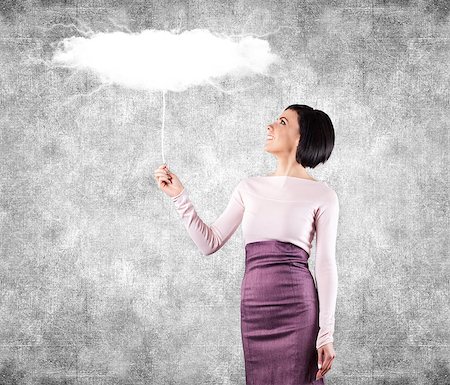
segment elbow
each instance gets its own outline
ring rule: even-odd
[[[213,254],[221,248],[219,247],[215,247],[211,248],[203,249],[202,252],[204,256],[208,256]]]
[[[206,256],[208,256],[213,254],[218,250],[216,249],[210,249],[203,251],[203,255]]]
[[[202,245],[202,252],[204,256],[208,256],[213,254],[221,248],[223,244],[219,241],[217,241],[214,237],[214,242],[208,242]]]

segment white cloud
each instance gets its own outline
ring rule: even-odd
[[[178,92],[186,90],[189,86],[207,84],[223,76],[228,75],[239,77],[250,76],[257,74],[268,75],[270,65],[282,61],[277,55],[272,53],[268,41],[248,36],[243,37],[238,40],[222,35],[214,34],[205,29],[195,29],[177,34],[169,31],[153,30],[145,30],[139,33],[129,33],[120,31],[104,33],[100,32],[87,37],[72,37],[64,39],[59,45],[52,59],[53,63],[58,66],[72,67],[78,70],[87,70],[96,73],[103,83],[114,83],[129,88],[144,90],[169,90]]]

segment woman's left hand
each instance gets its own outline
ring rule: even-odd
[[[320,379],[322,377],[331,369],[333,361],[336,356],[332,342],[324,345],[317,349],[318,355],[318,362],[319,370],[316,375],[316,379]]]

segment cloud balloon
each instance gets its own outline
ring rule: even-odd
[[[250,36],[246,36],[237,40],[222,34],[215,34],[205,29],[196,29],[179,33],[162,30],[145,30],[139,33],[131,33],[119,31],[94,33],[87,37],[71,37],[63,39],[58,45],[52,57],[53,65],[89,71],[97,75],[103,84],[116,84],[132,89],[154,91],[163,91],[163,115],[162,138],[164,127],[165,95],[166,91],[181,92],[192,86],[211,84],[225,75],[239,77],[258,75],[269,75],[270,65],[282,62],[279,57],[272,53],[268,41]],[[163,145],[162,146],[162,157],[165,164]]]

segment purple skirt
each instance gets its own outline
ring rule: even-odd
[[[241,287],[241,332],[245,363],[246,385],[322,385],[327,383],[323,378],[316,380],[318,355],[315,347],[319,329],[318,321],[319,315],[318,296],[314,281],[308,266],[308,253],[297,245],[276,240],[251,242],[245,246],[246,257],[245,272]]]

